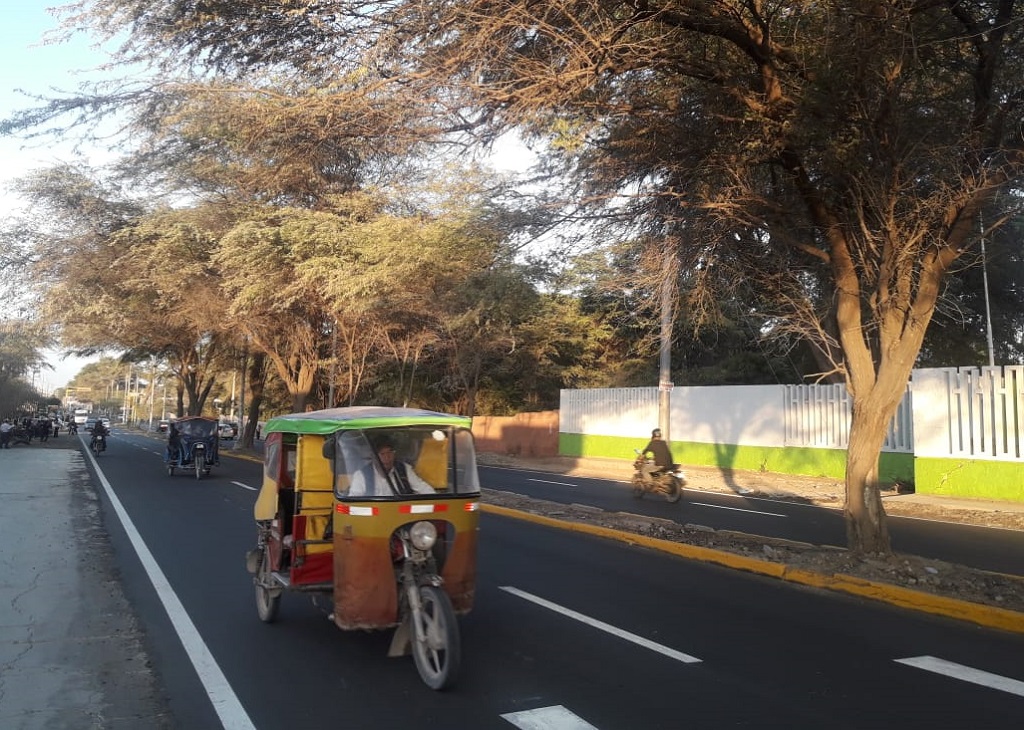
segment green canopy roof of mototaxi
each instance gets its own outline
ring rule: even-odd
[[[471,417],[411,408],[368,406],[356,406],[285,415],[272,418],[267,423],[263,433],[275,432],[325,435],[341,430],[355,430],[416,425],[471,428]]]

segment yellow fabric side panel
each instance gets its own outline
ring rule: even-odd
[[[274,480],[264,475],[260,491],[254,506],[254,519],[259,520],[271,520],[276,516],[278,505],[278,483]]]
[[[328,521],[333,515],[328,514],[324,515],[311,515],[307,517],[306,526],[306,535],[308,539],[321,539],[326,529]],[[307,544],[305,547],[307,554],[311,554],[325,552],[329,552],[333,550],[333,543],[326,543],[324,544]]]
[[[438,441],[430,439],[423,442],[417,461],[413,468],[419,475],[436,489],[443,490],[447,488],[447,441]]]
[[[305,434],[298,436],[296,490],[331,490],[333,485],[333,478],[331,462],[322,455],[322,448],[324,441],[324,437],[320,435],[310,435]]]

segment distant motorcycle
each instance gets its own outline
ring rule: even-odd
[[[94,434],[90,444],[90,448],[95,455],[98,455],[104,451],[106,447],[106,440],[104,434]]]
[[[639,449],[635,449],[637,457],[634,463],[634,475],[632,480],[633,496],[638,499],[649,493],[662,494],[669,503],[677,503],[681,499],[682,490],[686,483],[685,474],[675,465],[671,471],[660,471],[654,463],[653,459],[645,457]]]

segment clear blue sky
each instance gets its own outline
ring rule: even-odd
[[[33,101],[18,93],[17,89],[36,94],[51,94],[53,89],[73,90],[85,79],[96,74],[87,73],[105,60],[103,53],[93,48],[89,38],[79,38],[70,43],[45,45],[43,39],[47,32],[58,28],[58,19],[47,11],[49,0],[0,0],[0,117],[6,118],[18,109],[32,107]],[[70,142],[58,140],[28,142],[8,137],[0,137],[0,159],[4,160],[0,172],[0,218],[5,218],[15,212],[21,201],[7,190],[10,182],[34,169],[49,167],[63,161],[88,161],[89,155],[75,155]],[[76,358],[61,359],[61,353],[46,353],[53,370],[43,370],[38,376],[50,390],[65,385],[87,361]]]

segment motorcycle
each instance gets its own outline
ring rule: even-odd
[[[388,657],[411,655],[423,683],[438,691],[454,684],[461,665],[461,641],[457,616],[470,612],[474,601],[480,488],[470,418],[407,408],[350,407],[280,416],[267,423],[263,485],[254,508],[257,531],[256,547],[246,554],[246,569],[254,576],[257,616],[268,624],[276,619],[282,594],[301,592],[321,600],[332,622],[342,630],[393,629]],[[384,464],[385,440],[397,461]],[[420,492],[407,489],[411,480],[420,485]]]
[[[632,481],[633,496],[638,499],[649,493],[662,494],[669,503],[677,503],[681,499],[682,490],[686,483],[685,475],[677,465],[673,465],[672,470],[666,471],[659,470],[652,459],[645,456],[639,449],[634,449],[637,456],[634,462],[634,475]]]
[[[101,434],[94,434],[90,443],[90,448],[94,454],[98,456],[101,452],[105,451],[106,445],[105,435]]]

